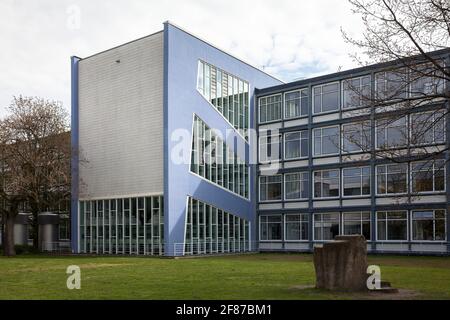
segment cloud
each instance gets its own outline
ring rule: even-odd
[[[341,68],[346,69],[357,66],[347,55],[355,49],[345,44],[340,33],[340,27],[357,34],[361,32],[362,26],[357,16],[353,16],[347,1],[337,0],[264,0],[254,1],[232,0],[223,1],[213,0],[176,0],[172,1],[140,0],[132,1],[62,0],[58,1],[48,0],[35,1],[15,0],[3,0],[0,4],[0,36],[2,43],[0,54],[0,116],[4,111],[3,107],[9,104],[13,95],[34,95],[62,101],[66,108],[70,110],[70,55],[84,57],[162,29],[162,22],[169,20],[250,63],[286,81],[334,72]],[[73,28],[73,8],[79,10],[79,28]]]

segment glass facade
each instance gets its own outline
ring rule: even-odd
[[[187,208],[185,242],[185,246],[184,255],[191,255],[221,253],[230,253],[250,251],[250,240],[249,242],[250,225],[248,221],[191,197],[188,197]]]
[[[113,254],[164,255],[164,221],[163,196],[147,196],[145,197],[123,198],[83,201],[79,201],[79,217],[80,251],[84,253]]]
[[[191,159],[191,164],[190,168],[193,173],[197,174],[211,182],[216,184],[230,191],[243,197],[248,198],[249,194],[249,166],[229,148],[223,140],[218,136],[197,116],[195,116],[193,128],[192,150]]]

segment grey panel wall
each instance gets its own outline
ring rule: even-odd
[[[163,33],[161,32],[87,58],[80,61],[79,66],[79,134],[80,156],[88,161],[80,164],[80,198],[102,198],[155,193],[163,193]]]

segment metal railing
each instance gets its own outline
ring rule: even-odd
[[[174,256],[180,256],[209,255],[226,254],[238,254],[242,253],[255,252],[258,247],[258,242],[252,241],[196,241],[194,242],[178,243],[174,243]]]

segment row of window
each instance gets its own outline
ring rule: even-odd
[[[318,114],[337,111],[341,109],[345,110],[355,108],[368,106],[374,99],[382,101],[388,101],[398,99],[403,99],[409,97],[413,98],[442,93],[444,89],[444,80],[433,71],[433,66],[425,65],[418,68],[420,72],[409,72],[405,69],[379,72],[375,74],[375,96],[371,98],[371,77],[370,75],[314,86],[310,94],[308,87],[293,91],[259,98],[259,123],[263,123],[306,116],[309,114],[309,101],[311,95],[313,114]]]
[[[246,136],[247,130],[249,126],[249,83],[238,78],[214,66],[199,60],[198,66],[197,89],[241,134],[242,136]]]
[[[332,240],[338,235],[361,234],[370,242],[372,226],[370,212],[337,212],[335,213],[316,213],[312,214],[313,236],[309,234],[310,214],[286,214],[260,215],[259,220],[260,225],[259,234],[260,241],[308,241],[312,239],[316,241],[325,241]],[[407,210],[397,211],[377,211],[375,216],[376,226],[376,241],[409,241],[434,241],[441,242],[446,241],[446,215],[445,210],[412,210],[409,215]]]
[[[79,218],[80,252],[85,253],[110,254],[132,254],[155,255],[162,255],[164,251],[164,221],[163,196],[152,196],[146,197],[81,201],[79,203]]]
[[[375,122],[376,138],[375,149],[397,148],[404,147],[408,145],[419,146],[445,143],[445,124],[443,111],[430,111],[401,117],[397,119],[380,119]],[[312,129],[313,156],[335,155],[341,153],[367,151],[371,150],[371,125],[369,120],[360,122],[316,128]],[[283,136],[279,134],[264,135],[259,137],[259,161],[262,163],[281,160],[281,146],[284,142],[284,149],[283,160],[309,158],[309,130],[302,130],[293,132],[286,132]]]
[[[248,198],[249,192],[249,166],[235,153],[227,147],[226,143],[220,138],[197,116],[195,116],[193,128],[192,153],[191,156],[191,171],[220,186],[243,197]]]
[[[189,196],[186,223],[185,246],[185,255],[233,252],[244,252],[250,250],[249,233],[249,222],[241,218],[193,198]]]
[[[408,179],[408,163],[376,165],[376,195],[394,195],[407,193],[409,188],[413,193],[445,192],[445,160],[435,160],[433,161],[419,161],[410,163],[410,179]],[[371,172],[369,166],[312,171],[312,193],[314,199],[327,198],[336,198],[340,196],[347,197],[369,196],[371,192]],[[310,196],[310,176],[308,171],[289,173],[259,177],[259,198],[260,202],[269,201],[294,200],[307,200]],[[284,178],[284,199],[282,195],[283,189],[283,176]]]

